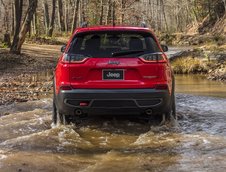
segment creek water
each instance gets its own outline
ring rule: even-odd
[[[176,76],[176,95],[177,113],[179,117],[178,124],[171,124],[162,126],[156,125],[151,125],[145,120],[133,118],[134,119],[96,118],[83,121],[80,125],[56,126],[51,125],[51,112],[52,100],[48,97],[37,101],[14,104],[0,107],[0,113],[5,115],[0,118],[0,171],[6,172],[19,171],[23,172],[38,171],[54,172],[87,171],[165,171],[225,171],[226,165],[226,84],[218,82],[205,80],[202,76],[182,76]]]

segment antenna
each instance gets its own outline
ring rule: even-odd
[[[81,27],[84,28],[88,27],[88,22],[82,22]]]
[[[146,28],[147,28],[147,25],[145,21],[144,21],[142,22],[141,23],[141,27]]]

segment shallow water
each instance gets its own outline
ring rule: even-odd
[[[226,96],[225,91],[226,85],[223,83],[204,80],[202,77],[194,76],[176,76],[176,90],[177,112],[179,117],[178,124],[170,124],[163,126],[159,126],[155,122],[150,124],[146,120],[137,118],[92,118],[82,121],[80,125],[56,126],[51,125],[51,111],[52,99],[46,98],[38,101],[14,104],[0,107],[0,112],[3,116],[0,119],[0,170],[5,172],[20,171],[28,172],[33,171],[61,172],[80,171],[143,171],[224,171],[226,167]]]
[[[178,93],[182,93],[200,96],[208,96],[215,97],[226,98],[226,82],[215,81],[207,80],[206,81],[205,76],[197,75],[176,75],[176,90]]]
[[[171,125],[159,126],[155,124],[150,124],[146,121],[141,119],[125,119],[103,118],[95,118],[83,121],[80,125],[56,126],[51,126],[51,106],[52,102],[50,98],[43,99],[38,101],[14,104],[0,108],[0,113],[5,115],[0,118],[0,171],[63,171],[160,171],[224,171],[226,167],[226,106],[225,92],[215,88],[225,88],[222,83],[203,80],[199,77],[176,76],[177,92],[176,98],[177,104],[177,111],[179,118],[177,125]],[[202,91],[198,91],[200,87]]]

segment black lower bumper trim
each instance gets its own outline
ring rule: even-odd
[[[163,113],[168,110],[171,98],[167,90],[143,89],[73,89],[75,90],[61,91],[56,97],[56,103],[58,110],[62,113],[66,115],[74,115],[76,109],[81,109],[83,113],[88,114],[95,115],[95,114],[99,115],[103,114],[104,115],[127,114],[125,115],[132,114],[139,114],[144,113],[147,109],[151,109],[155,114],[159,113]]]

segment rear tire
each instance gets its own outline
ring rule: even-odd
[[[57,122],[57,111],[55,103],[55,101],[53,98],[53,107],[52,116],[52,120],[53,124],[55,124],[56,126]]]
[[[55,90],[55,83],[53,80],[53,93],[54,91],[53,100],[53,105],[52,120],[53,124],[58,125],[65,125],[69,124],[70,120],[69,122],[69,117],[63,114],[59,113],[59,112],[56,105]]]
[[[169,120],[173,117],[175,121],[176,120],[177,120],[176,110],[175,95],[173,94],[171,99],[169,111],[166,113],[166,119]]]
[[[173,116],[175,120],[177,120],[176,107],[175,94],[173,94],[172,103],[172,107],[171,112],[172,110],[172,116]]]
[[[53,102],[53,107],[52,122],[56,125],[66,125],[70,123],[69,117],[63,114],[59,113],[59,112],[56,106],[55,101],[54,99]]]
[[[175,95],[175,80],[173,75],[173,79],[172,92],[171,98],[169,111],[164,115],[166,115],[166,119],[169,120],[171,120],[172,116],[174,120],[177,120],[176,108]]]

